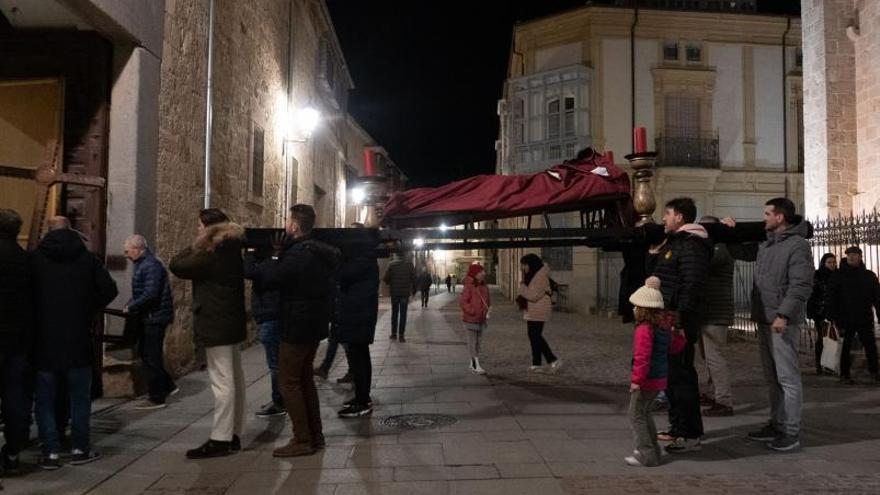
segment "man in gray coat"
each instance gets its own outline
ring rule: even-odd
[[[771,421],[761,429],[748,435],[752,440],[768,442],[768,447],[777,451],[790,451],[798,449],[802,403],[802,386],[798,360],[798,344],[805,313],[806,302],[812,291],[812,279],[814,268],[811,249],[807,241],[808,225],[795,211],[794,205],[788,198],[775,198],[765,204],[764,217],[767,240],[760,244],[755,254],[754,281],[752,292],[752,319],[758,323],[758,338],[765,377],[768,381],[771,410]],[[727,218],[722,222],[731,227],[735,225],[735,219]]]

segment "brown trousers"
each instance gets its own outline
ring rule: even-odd
[[[291,419],[295,442],[315,444],[323,440],[319,401],[314,380],[313,367],[318,344],[292,344],[281,342],[279,352],[279,388],[286,408]]]

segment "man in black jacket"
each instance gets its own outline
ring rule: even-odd
[[[665,307],[677,330],[683,330],[688,341],[681,354],[670,356],[667,393],[669,400],[670,431],[659,433],[658,438],[672,442],[665,448],[671,453],[701,450],[700,438],[704,435],[700,408],[698,376],[694,364],[695,346],[700,337],[701,313],[701,292],[708,273],[712,249],[706,230],[698,224],[693,223],[696,218],[696,206],[691,198],[676,198],[666,203],[663,218],[667,238],[660,244],[651,248],[648,258],[648,272],[660,278]]]
[[[28,438],[30,407],[23,387],[30,337],[33,331],[32,276],[27,253],[19,246],[17,239],[22,223],[20,216],[14,210],[0,209],[0,386],[0,398],[4,412],[5,422],[4,432],[5,444],[2,450],[2,471],[16,470],[18,466],[18,455]]]
[[[866,268],[862,260],[862,250],[857,246],[851,246],[845,251],[846,257],[839,268],[831,277],[828,283],[826,299],[826,316],[845,332],[841,360],[841,383],[854,384],[850,376],[851,359],[850,352],[852,341],[858,336],[865,349],[869,369],[875,381],[880,381],[880,374],[878,374],[878,352],[874,335],[875,309],[880,316],[880,286],[877,275]]]
[[[319,343],[327,337],[332,314],[335,289],[334,273],[338,265],[339,251],[332,247],[313,238],[311,234],[316,218],[313,206],[298,204],[291,207],[286,226],[287,241],[275,247],[276,254],[272,259],[257,266],[256,277],[267,289],[279,289],[281,293],[281,314],[282,328],[279,355],[279,386],[296,436],[285,446],[273,451],[274,457],[293,457],[313,454],[325,445],[322,429],[318,396],[314,381],[313,364]]]
[[[72,465],[84,464],[99,458],[100,454],[92,449],[90,441],[91,388],[93,357],[91,332],[95,314],[113,300],[118,293],[116,285],[99,259],[87,250],[79,234],[68,228],[60,228],[46,233],[33,255],[35,309],[38,316],[36,339],[34,350],[34,363],[37,369],[36,390],[36,415],[43,452],[41,467],[50,470],[60,468],[59,454],[61,449],[56,421],[56,386],[59,374],[66,377],[70,396],[73,451]],[[63,226],[65,222],[51,222]]]
[[[257,279],[257,263],[265,260],[271,253],[259,253],[252,248],[244,258],[244,273],[246,278],[252,281],[251,304],[252,315],[257,324],[260,340],[264,348],[267,365],[270,373],[271,393],[271,401],[261,407],[256,416],[262,418],[267,418],[286,415],[286,411],[278,383],[278,357],[280,342],[281,325],[280,316],[280,294],[278,290],[272,290],[265,288],[263,283]]]

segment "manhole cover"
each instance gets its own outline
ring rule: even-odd
[[[453,416],[438,414],[406,414],[388,417],[383,423],[386,426],[399,429],[410,430],[433,429],[445,427],[456,423],[457,419]]]

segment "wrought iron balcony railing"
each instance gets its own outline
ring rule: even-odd
[[[720,168],[719,149],[719,139],[717,133],[700,133],[687,136],[680,133],[671,133],[667,132],[656,138],[656,149],[658,153],[657,166],[662,167],[672,167],[670,166],[697,168]]]

